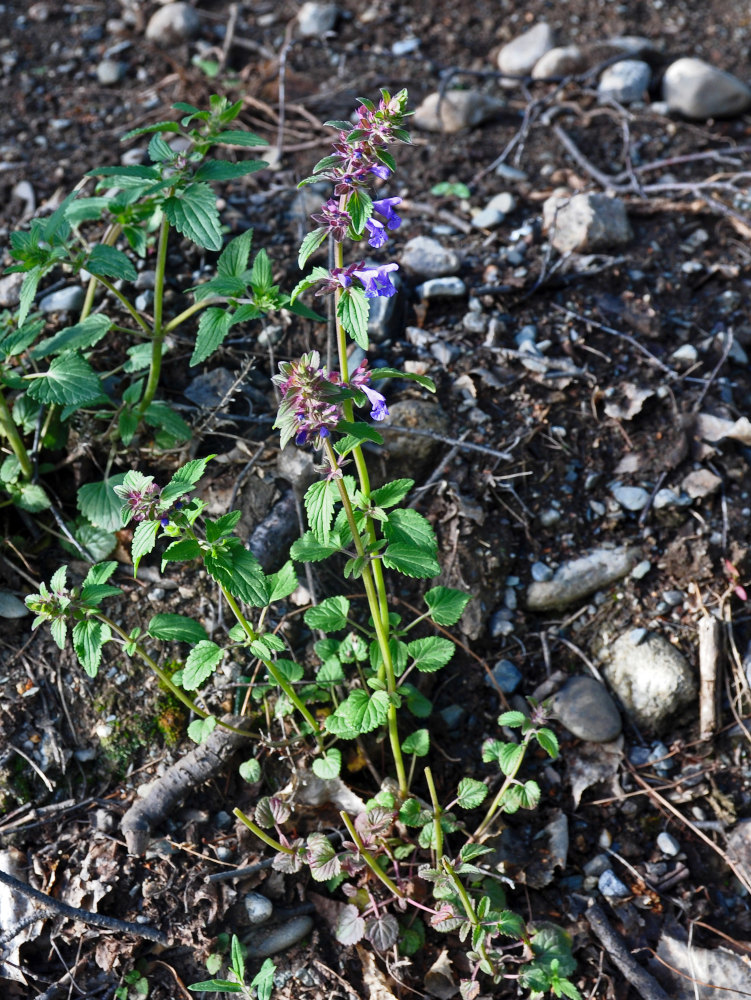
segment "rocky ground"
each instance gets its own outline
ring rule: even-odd
[[[388,472],[418,479],[417,504],[440,534],[445,582],[476,594],[461,622],[459,652],[449,678],[433,691],[440,782],[483,773],[478,747],[494,730],[500,699],[553,698],[562,760],[542,770],[543,806],[511,819],[499,842],[502,870],[518,884],[509,902],[529,919],[555,921],[572,935],[582,996],[622,1000],[742,995],[751,980],[751,810],[748,561],[751,449],[748,298],[751,20],[730,0],[646,4],[540,0],[419,5],[375,0],[368,6],[265,3],[40,2],[0,4],[0,59],[7,98],[0,110],[0,226],[3,236],[53,207],[92,166],[143,156],[118,142],[129,128],[168,118],[175,100],[204,105],[213,91],[244,98],[243,124],[268,140],[270,169],[228,185],[220,208],[231,231],[253,226],[255,245],[269,248],[283,288],[297,283],[296,248],[319,198],[295,188],[331,141],[320,121],[349,117],[357,97],[407,86],[415,114],[412,147],[400,150],[396,188],[404,221],[388,248],[402,268],[399,295],[371,317],[371,361],[431,375],[438,384],[437,398],[389,387],[392,426],[386,435]],[[228,815],[251,794],[227,767],[162,822],[144,857],[130,856],[118,824],[139,788],[189,749],[184,723],[150,679],[113,659],[93,682],[40,631],[32,638],[19,601],[65,559],[52,534],[3,508],[0,664],[0,845],[2,865],[61,902],[157,927],[170,946],[52,917],[32,922],[27,903],[0,887],[0,941],[11,931],[1,967],[6,997],[112,997],[125,974],[140,969],[155,1000],[188,995],[220,933],[250,934],[250,919],[271,900],[280,934],[276,997],[423,996],[425,976],[447,940],[433,940],[407,964],[336,945],[324,919],[310,920],[310,886],[262,867],[241,878],[205,881],[208,876],[257,863],[264,856]],[[189,339],[177,340],[166,364],[171,401],[197,426],[198,453],[218,452],[206,496],[216,513],[240,504],[250,545],[271,567],[298,526],[294,495],[300,459],[278,453],[268,379],[277,362],[321,342],[319,329],[305,322],[237,336],[200,371],[188,368]],[[121,618],[178,610],[216,623],[215,596],[187,571],[160,576],[156,560],[133,581],[123,565]],[[81,424],[71,451],[48,478],[64,509],[102,465]],[[170,249],[170,306],[212,263],[177,242]],[[64,279],[43,289],[40,306],[58,328],[78,295]],[[357,795],[374,793],[368,770],[350,776]],[[13,281],[0,284],[0,305],[13,305]],[[134,452],[118,457],[123,470],[140,460]],[[513,983],[492,996],[516,996]]]

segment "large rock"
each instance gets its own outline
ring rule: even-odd
[[[197,35],[200,27],[200,22],[198,14],[191,4],[179,0],[163,7],[156,11],[149,20],[146,30],[146,38],[164,48],[189,40]]]
[[[625,245],[634,237],[623,202],[617,198],[595,193],[579,193],[571,195],[552,194],[545,202],[543,208],[543,223],[550,236],[553,247],[560,252],[587,252],[610,249]]]
[[[605,676],[626,710],[638,725],[658,733],[664,732],[666,725],[676,713],[696,700],[698,692],[697,680],[689,664],[679,650],[658,633],[645,633],[640,629],[630,631],[620,636],[606,652]]]
[[[413,117],[414,124],[423,130],[447,133],[454,133],[479,124],[490,118],[505,107],[505,102],[477,90],[447,91],[442,98],[439,92],[433,92],[427,96],[416,110]]]
[[[739,955],[726,948],[702,948],[691,942],[680,940],[664,931],[660,939],[657,950],[658,961],[654,962],[654,973],[667,989],[672,1000],[718,1000],[722,997],[741,996],[748,992],[751,975],[751,961],[748,955]]]
[[[542,56],[554,46],[554,37],[553,30],[547,22],[539,22],[530,29],[503,46],[498,54],[497,61],[498,68],[504,73],[515,76],[528,76]]]
[[[591,676],[575,676],[568,679],[553,700],[553,709],[558,719],[566,729],[579,739],[595,742],[610,742],[619,736],[622,726],[620,715],[614,702],[604,685]]]
[[[630,546],[614,549],[597,549],[587,555],[561,565],[549,581],[537,581],[530,584],[527,590],[527,605],[530,611],[545,611],[562,609],[627,575],[639,559],[639,550]]]
[[[697,58],[687,57],[678,60],[670,65],[664,74],[662,87],[663,97],[670,111],[679,113],[691,119],[704,120],[711,118],[733,116],[741,113],[751,106],[751,89],[740,80],[727,72],[718,69]]]
[[[418,236],[411,239],[405,244],[400,260],[404,269],[422,278],[432,278],[456,274],[460,266],[459,256],[452,250],[443,246],[439,241],[431,237],[423,236]]]

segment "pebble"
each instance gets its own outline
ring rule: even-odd
[[[302,4],[297,15],[299,33],[304,37],[321,37],[334,28],[340,12],[336,4],[315,2],[310,1]]]
[[[549,507],[541,511],[539,515],[540,524],[545,528],[550,528],[560,522],[561,518],[561,514],[559,510],[553,507]]]
[[[308,915],[303,915],[294,918],[286,923],[272,928],[252,932],[244,939],[247,949],[247,957],[255,959],[270,957],[291,947],[307,935],[313,929],[313,919]]]
[[[188,385],[184,391],[185,397],[198,406],[204,408],[211,408],[220,404],[235,382],[236,376],[226,368],[220,367],[197,376]]]
[[[513,39],[502,47],[497,56],[497,66],[502,73],[517,76],[525,76],[530,74],[537,63],[545,54],[554,47],[554,37],[553,30],[547,22],[538,22],[532,28]]]
[[[646,489],[640,487],[622,486],[616,486],[611,491],[615,499],[621,507],[633,512],[642,511],[649,501],[650,495]]]
[[[671,112],[681,114],[688,118],[702,120],[711,118],[733,116],[741,113],[751,106],[751,89],[735,76],[714,67],[698,58],[686,57],[673,62],[665,71],[662,84],[662,95]]]
[[[110,86],[119,82],[124,76],[127,68],[125,64],[117,60],[111,59],[103,59],[98,64],[96,68],[96,73],[99,83],[105,86]]]
[[[144,269],[138,273],[135,283],[135,288],[137,291],[152,290],[155,288],[156,278],[156,272],[151,269]],[[140,154],[137,162],[140,162]]]
[[[83,305],[85,294],[84,289],[79,285],[61,288],[44,296],[39,303],[39,308],[42,312],[49,313],[80,310]]]
[[[629,889],[615,874],[611,869],[607,869],[599,876],[598,883],[598,889],[606,898],[621,899],[629,897],[632,893]]]
[[[531,583],[527,590],[527,605],[530,611],[545,611],[567,607],[594,592],[611,584],[629,573],[638,560],[638,549],[626,546],[614,549],[598,549],[568,562],[559,567],[551,580]]]
[[[741,867],[747,871],[751,871],[751,819],[746,818],[739,821],[728,835],[727,848],[728,855]]]
[[[518,168],[512,166],[504,162],[500,164],[494,171],[496,175],[510,182],[523,182],[528,180],[528,176],[526,172]]]
[[[504,694],[511,694],[515,692],[522,680],[522,674],[514,664],[509,660],[505,659],[501,659],[495,665],[492,670],[492,678]],[[493,685],[489,677],[485,674],[485,680],[488,685],[492,687]]]
[[[681,849],[678,841],[670,833],[663,831],[657,836],[657,846],[660,851],[667,856],[674,857],[678,855]]]
[[[658,733],[665,730],[667,724],[679,710],[695,702],[698,692],[698,685],[692,669],[680,651],[659,633],[649,632],[638,643],[634,643],[632,631],[620,636],[607,651],[604,674],[625,709],[638,725]]]
[[[662,488],[656,493],[653,503],[654,509],[659,510],[672,507],[685,507],[690,505],[691,501],[689,497],[685,494],[680,495],[670,488]]]
[[[273,911],[273,904],[267,897],[259,893],[253,892],[248,892],[244,898],[244,902],[248,918],[251,924],[258,925],[265,923],[271,918]]]
[[[513,195],[508,192],[501,192],[490,200],[487,205],[472,218],[472,226],[479,229],[491,229],[503,222],[507,215],[514,211],[516,204]]]
[[[435,278],[457,273],[460,266],[460,259],[454,251],[445,247],[437,240],[431,237],[418,236],[409,240],[405,245],[401,255],[401,263],[404,269],[420,277],[427,278]]]
[[[484,335],[488,328],[489,318],[482,313],[471,311],[462,317],[462,326],[465,331],[480,335]]]
[[[691,344],[684,344],[671,353],[671,359],[675,362],[684,366],[689,367],[697,362],[699,356],[697,348]]]
[[[289,482],[299,499],[302,500],[309,487],[319,478],[315,470],[314,453],[307,449],[301,448],[293,444],[288,444],[279,454],[277,460],[277,471],[279,476]]]
[[[395,275],[392,282],[397,289],[397,294],[388,297],[382,296],[373,297],[369,301],[368,324],[367,328],[369,339],[376,343],[380,343],[392,336],[401,326],[403,317],[404,305],[401,291],[403,284],[399,275]]]
[[[553,707],[557,717],[563,726],[579,739],[594,742],[609,742],[617,738],[622,728],[621,718],[615,703],[605,687],[593,677],[583,676],[573,676],[567,681],[554,697]]]
[[[412,120],[417,127],[427,131],[454,133],[482,123],[495,115],[506,106],[504,101],[479,91],[470,89],[465,91],[450,91],[444,94],[442,100],[439,92],[433,92],[426,97],[415,111]]]
[[[30,612],[29,608],[16,596],[6,591],[0,591],[0,617],[8,619],[14,619],[27,616]]]
[[[440,714],[447,728],[451,731],[456,731],[466,715],[466,710],[461,705],[453,704],[441,710]]]
[[[150,308],[154,300],[154,291],[147,289],[139,294],[135,299],[134,305],[139,312],[144,312]]]
[[[6,276],[0,277],[0,306],[5,307],[13,307],[19,304],[20,298],[20,290],[25,277],[24,273],[13,273]]]
[[[159,9],[151,16],[146,29],[146,38],[164,48],[179,44],[196,36],[200,28],[200,19],[192,4],[178,0]]]
[[[598,85],[597,97],[601,104],[611,99],[621,104],[627,105],[643,99],[649,87],[651,76],[650,66],[644,61],[632,59],[627,59],[606,68],[601,75]]]
[[[701,499],[714,493],[719,489],[722,484],[722,479],[707,469],[699,469],[693,471],[684,477],[681,483],[682,490],[692,499]]]
[[[650,561],[645,559],[638,563],[631,572],[631,577],[638,580],[644,578],[650,571],[652,565]]]
[[[459,278],[455,276],[444,277],[429,279],[416,287],[416,292],[419,297],[424,300],[443,298],[456,298],[465,296],[467,293],[467,288],[464,282]]]
[[[555,249],[562,253],[612,249],[626,244],[631,241],[633,235],[624,204],[620,199],[603,194],[593,193],[564,194],[554,193],[543,204],[543,224]]]
[[[532,70],[532,79],[544,79],[569,76],[579,73],[584,67],[585,60],[581,50],[576,44],[566,46],[558,46],[548,50],[535,64]]]
[[[532,564],[531,569],[531,574],[534,581],[539,582],[546,582],[552,579],[554,574],[552,569],[544,563],[537,561]]]
[[[427,436],[407,434],[391,428],[391,424],[432,432],[444,436],[450,433],[450,424],[447,415],[438,404],[428,399],[409,398],[399,400],[389,406],[390,415],[385,421],[381,422],[378,428],[384,439],[384,446],[387,450],[389,465],[401,466],[400,474],[404,474],[414,478],[416,471],[428,464],[433,458],[438,450],[443,450],[446,446],[439,440]]]

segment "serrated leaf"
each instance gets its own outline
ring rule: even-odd
[[[248,147],[267,146],[268,142],[257,135],[249,131],[239,130],[228,130],[222,132],[215,136],[213,141],[217,143]]]
[[[19,327],[23,326],[34,300],[39,282],[44,272],[44,268],[40,265],[31,268],[26,274],[21,287],[19,295],[19,307],[17,315],[17,323]]]
[[[406,543],[396,543],[388,546],[382,557],[383,563],[387,568],[392,569],[412,578],[432,578],[440,573],[440,567],[434,555]]]
[[[366,922],[365,934],[367,938],[378,951],[386,951],[397,942],[399,935],[399,923],[393,915],[387,912]]]
[[[420,672],[431,673],[440,669],[452,658],[455,648],[453,643],[449,640],[441,637],[432,636],[408,642],[407,648],[408,655],[413,658],[415,666]]]
[[[191,367],[199,364],[212,354],[223,342],[229,331],[232,319],[231,315],[226,309],[218,307],[209,307],[200,316],[194,349],[189,363]]]
[[[115,560],[111,561],[98,563],[90,568],[83,582],[83,586],[106,583],[117,569],[118,564]]]
[[[254,757],[242,763],[241,763],[238,770],[242,779],[251,784],[257,783],[261,778],[261,767],[259,763]]]
[[[290,550],[290,554],[293,559],[302,562],[316,562],[327,558],[339,550],[339,546],[321,544],[316,538],[312,531],[308,531],[293,543]]]
[[[363,734],[371,731],[386,722],[390,701],[386,691],[375,691],[370,695],[362,689],[355,689],[338,708],[335,713],[326,719],[326,729],[345,738],[353,738],[338,730],[337,726],[348,732],[353,731],[357,734]]]
[[[402,743],[401,748],[404,753],[409,754],[413,754],[419,757],[425,756],[429,753],[430,743],[429,731],[426,729],[419,729],[409,735]]]
[[[182,641],[192,643],[196,643],[209,639],[205,627],[192,618],[178,614],[162,613],[153,616],[149,622],[147,629],[148,634],[154,638],[167,641]]]
[[[407,683],[401,683],[399,691],[406,700],[407,707],[411,714],[418,718],[427,718],[432,712],[432,703],[425,695],[412,685]]]
[[[437,541],[432,525],[425,516],[410,508],[405,508],[392,511],[383,527],[383,533],[390,543],[404,543],[423,550],[427,553],[434,554],[437,550]]]
[[[367,192],[362,188],[355,188],[351,194],[347,201],[347,210],[350,216],[351,220],[352,229],[357,236],[363,233],[367,221],[371,216],[373,212],[373,204],[371,199]]]
[[[156,427],[164,431],[178,442],[190,440],[191,434],[190,428],[174,409],[165,402],[158,400],[149,405],[144,414],[144,421],[151,426]]]
[[[556,760],[559,755],[559,743],[555,734],[549,729],[545,727],[540,729],[535,735],[538,743],[548,755],[548,756]]]
[[[302,269],[309,258],[327,238],[328,232],[327,228],[317,228],[305,236],[301,244],[298,256],[298,267]]]
[[[14,505],[20,509],[32,513],[37,513],[47,509],[51,506],[51,502],[42,486],[32,483],[24,482],[16,485],[11,489],[11,494]]]
[[[233,278],[240,278],[247,268],[253,236],[253,230],[249,229],[230,241],[222,252],[217,261],[217,274],[222,277]]]
[[[424,595],[424,599],[429,609],[431,619],[437,624],[444,626],[454,625],[459,620],[472,596],[456,589],[440,586],[431,589]]]
[[[473,809],[481,805],[487,796],[488,792],[488,788],[483,782],[470,778],[463,778],[459,783],[457,791],[457,801],[460,806],[465,809]]]
[[[341,863],[332,844],[323,833],[316,832],[309,835],[307,839],[307,859],[311,874],[316,881],[325,881],[338,875],[341,870]]]
[[[195,539],[187,538],[183,538],[172,542],[164,552],[162,556],[162,571],[168,562],[190,561],[200,556],[201,552],[200,546]]]
[[[346,627],[349,608],[349,600],[341,595],[325,599],[319,604],[308,609],[304,614],[304,620],[311,629],[319,629],[325,632],[336,632]]]
[[[335,747],[329,749],[322,757],[314,759],[312,766],[313,772],[320,778],[326,780],[331,780],[338,777],[341,770],[341,752]]]
[[[209,159],[203,162],[196,172],[195,177],[196,181],[224,181],[247,175],[267,167],[268,163],[262,160],[250,160],[235,162]]]
[[[82,587],[80,598],[81,603],[90,607],[97,607],[104,600],[108,597],[117,596],[122,593],[121,588],[112,585],[104,584],[87,584]]]
[[[289,817],[290,813],[290,808],[286,802],[275,796],[271,797],[264,797],[258,800],[256,806],[254,815],[256,824],[264,828],[270,828],[276,825],[283,825]]]
[[[498,725],[503,727],[516,728],[523,726],[527,719],[524,713],[519,711],[509,711],[501,714],[498,718]]]
[[[372,425],[361,422],[351,422],[342,420],[337,425],[337,431],[345,435],[336,441],[334,448],[339,455],[344,456],[353,448],[364,441],[370,441],[379,445],[383,444],[383,437]]]
[[[205,524],[206,537],[207,541],[213,543],[221,538],[230,534],[238,523],[242,515],[242,511],[236,510],[227,513],[221,516],[215,521],[207,518]]]
[[[179,132],[179,125],[174,121],[162,121],[130,130],[121,137],[120,142],[126,142],[133,138],[152,133],[165,132]]]
[[[101,482],[84,484],[78,491],[77,496],[78,507],[82,514],[94,525],[107,531],[117,531],[121,526],[121,518],[120,514],[122,503],[113,488],[122,484],[125,477],[125,473],[119,473]]]
[[[74,627],[72,635],[75,652],[80,662],[88,676],[92,677],[96,676],[101,658],[102,647],[111,637],[110,627],[105,624],[91,619],[78,622]]]
[[[85,267],[91,274],[130,281],[136,281],[137,273],[135,266],[125,253],[107,244],[97,244],[86,259]]]
[[[206,718],[194,720],[188,727],[187,734],[189,738],[198,744],[203,743],[210,735],[216,727],[217,723],[217,718],[210,716]]]
[[[127,447],[133,439],[137,431],[139,421],[136,414],[133,410],[125,408],[118,414],[118,432],[123,445]]]
[[[398,369],[386,367],[380,368],[371,369],[371,381],[376,381],[385,378],[391,378],[404,379],[415,382],[433,393],[437,390],[434,382],[430,377],[413,373],[404,372]]]
[[[351,286],[343,291],[340,297],[337,309],[337,315],[344,329],[360,348],[367,351],[369,346],[368,323],[370,305],[363,289],[357,286]]]
[[[268,576],[269,591],[269,603],[282,600],[292,594],[298,585],[298,578],[292,561],[287,561],[281,569],[277,572]]]
[[[336,940],[344,945],[349,946],[357,944],[365,935],[365,921],[358,911],[357,907],[352,904],[346,904],[341,910],[338,917],[335,932]]]
[[[414,485],[414,480],[405,478],[394,480],[375,490],[371,493],[370,500],[373,505],[383,508],[388,508],[394,506],[398,503],[407,495]]]
[[[42,358],[63,351],[84,350],[93,346],[101,340],[112,326],[113,321],[103,314],[98,313],[88,317],[79,323],[63,329],[53,336],[41,341],[29,352],[29,356],[34,359]]]
[[[182,686],[187,690],[195,690],[212,674],[224,655],[224,650],[211,640],[202,640],[192,649],[186,661],[182,676]]]
[[[195,485],[202,477],[209,462],[217,456],[212,454],[200,459],[194,459],[179,468],[173,475],[164,490],[162,496],[166,493],[170,496],[170,499],[183,494],[169,494],[170,489],[175,486],[185,487],[189,488]]]
[[[54,358],[47,372],[42,375],[29,380],[28,394],[31,398],[43,403],[53,403],[80,406],[98,399],[103,394],[99,378],[87,361],[78,354],[71,353]]]
[[[525,748],[523,744],[506,743],[501,745],[498,755],[498,760],[499,766],[503,774],[507,776],[514,774],[518,768],[524,756]]]
[[[334,483],[326,480],[322,480],[313,483],[306,492],[304,501],[310,527],[316,540],[322,545],[326,545],[329,541],[331,533],[331,525],[334,515],[335,502],[338,497],[338,492]]]
[[[213,189],[206,183],[191,183],[179,193],[166,199],[163,204],[163,211],[168,221],[179,232],[190,239],[200,247],[215,251],[220,250],[222,245],[221,223]]]
[[[134,578],[137,574],[138,566],[142,558],[153,550],[156,542],[156,534],[161,526],[159,521],[143,521],[138,524],[134,532],[131,548],[131,555],[134,567]]]

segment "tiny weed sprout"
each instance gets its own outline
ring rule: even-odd
[[[249,268],[250,233],[224,243],[210,183],[257,169],[256,161],[235,163],[207,158],[216,144],[254,145],[255,137],[228,128],[238,109],[215,98],[208,113],[181,105],[182,122],[150,126],[150,165],[92,171],[103,184],[93,196],[68,199],[58,218],[13,247],[25,272],[23,307],[11,330],[31,343],[38,331],[29,315],[36,282],[53,267],[85,268],[92,277],[83,316],[52,352],[53,359],[31,400],[65,409],[90,402],[52,387],[91,385],[91,406],[105,414],[112,440],[133,441],[144,421],[177,438],[177,424],[157,397],[162,352],[170,331],[200,313],[192,361],[207,359],[234,324],[282,307],[311,318],[318,314],[300,301],[305,293],[332,299],[334,362],[323,363],[321,349],[281,363],[272,378],[280,399],[275,424],[282,444],[315,451],[319,476],[303,497],[308,526],[277,573],[267,573],[236,533],[240,511],[210,517],[199,486],[212,456],[190,460],[165,481],[135,470],[107,478],[107,509],[117,508],[117,526],[131,530],[133,569],[158,546],[162,563],[196,563],[218,587],[232,620],[209,635],[201,621],[180,614],[159,614],[127,633],[101,607],[121,590],[110,583],[117,563],[99,560],[79,585],[70,586],[65,567],[26,602],[62,648],[69,634],[87,675],[96,676],[104,647],[113,644],[154,671],[168,691],[194,714],[187,733],[199,743],[221,726],[238,731],[236,718],[223,714],[220,667],[226,660],[241,665],[253,749],[240,766],[241,779],[265,786],[250,816],[237,807],[234,814],[272,854],[275,870],[293,875],[304,870],[340,897],[335,935],[344,946],[366,939],[378,952],[398,947],[404,962],[422,948],[428,934],[452,935],[466,950],[460,989],[463,1000],[470,1000],[509,980],[534,995],[578,998],[569,936],[551,924],[531,926],[507,904],[508,881],[489,860],[501,816],[537,807],[542,792],[533,776],[536,761],[557,758],[558,744],[543,704],[499,715],[498,737],[486,740],[475,764],[495,771],[483,780],[465,775],[454,788],[439,787],[432,768],[431,704],[421,679],[446,668],[457,648],[448,631],[461,617],[472,595],[430,582],[441,573],[432,522],[407,502],[414,481],[396,477],[373,489],[365,451],[384,443],[378,425],[389,416],[383,381],[409,380],[425,392],[435,391],[429,377],[349,362],[353,344],[367,352],[370,299],[394,295],[398,262],[373,260],[371,252],[387,255],[390,237],[402,224],[399,198],[390,192],[396,164],[391,147],[407,141],[407,93],[382,91],[378,102],[360,99],[354,121],[333,121],[333,149],[301,184],[325,181],[331,186],[298,253],[301,269],[328,243],[330,267],[315,263],[287,297],[272,284],[269,260],[261,249]],[[143,254],[155,242],[158,287],[163,284],[167,237],[172,228],[218,255],[216,276],[193,290],[194,302],[170,322],[163,321],[160,289],[149,321],[132,308],[112,279],[134,277],[127,250]],[[341,811],[337,830],[312,829],[267,763],[281,747],[296,773],[338,785],[350,751],[365,759],[374,739],[384,742],[390,775],[360,810]],[[90,311],[99,287],[110,291],[141,341],[132,347],[132,371],[144,371],[115,402],[85,356],[110,320]],[[311,641],[306,652],[285,628],[284,602],[298,587],[298,567],[326,560],[342,584],[303,613]],[[247,986],[243,944],[233,936],[226,976],[194,984],[189,989],[269,997],[275,965],[267,959]],[[402,576],[420,582],[422,609],[411,619],[390,599]],[[92,247],[83,234],[88,221],[107,218],[106,238]],[[163,135],[187,136],[187,150],[176,153]],[[31,480],[18,456],[17,476],[6,488]],[[226,962],[219,953],[207,965],[213,977]],[[174,643],[188,651],[175,665]],[[57,357],[67,374],[55,376]],[[454,184],[445,193],[464,196]]]

